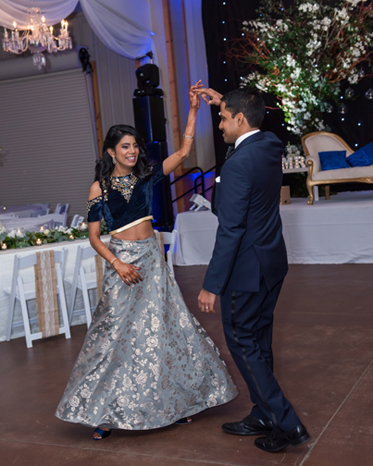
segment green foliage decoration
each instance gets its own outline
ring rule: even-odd
[[[328,130],[323,121],[323,113],[333,102],[338,103],[341,83],[346,82],[353,85],[365,76],[370,76],[373,32],[373,23],[372,2],[353,0],[338,1],[333,7],[320,0],[308,1],[296,0],[291,8],[286,9],[280,0],[263,0],[258,11],[259,16],[257,20],[243,22],[244,37],[234,41],[230,52],[232,56],[249,66],[250,73],[242,79],[241,87],[254,86],[266,93],[274,94],[278,98],[277,106],[283,110],[288,130],[296,136],[299,142],[302,135],[315,131]]]

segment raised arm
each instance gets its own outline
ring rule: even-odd
[[[200,102],[200,98],[197,90],[203,86],[199,80],[195,85],[190,87],[189,94],[189,104],[190,106],[187,123],[182,140],[181,146],[179,150],[168,157],[167,157],[163,163],[163,171],[165,175],[169,175],[172,172],[189,156],[193,143],[197,116]]]

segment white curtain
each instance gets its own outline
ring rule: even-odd
[[[73,12],[79,0],[37,0],[36,2],[33,0],[0,0],[0,25],[7,28],[13,28],[13,21],[16,21],[17,25],[17,29],[22,30],[27,28],[28,24],[28,19],[27,10],[30,8],[36,7],[40,8],[42,13],[45,17],[48,25],[56,24]]]
[[[119,54],[132,59],[144,55],[152,49],[152,37],[153,33],[150,29],[150,11],[149,0],[102,0],[81,0],[80,3],[84,13],[91,27],[102,42],[109,48]],[[0,0],[0,25],[7,28],[13,28],[12,23],[16,21],[18,30],[26,29],[28,25],[27,10],[33,7],[39,7],[48,25],[56,24],[73,12],[79,0]],[[136,2],[138,8],[133,8]]]

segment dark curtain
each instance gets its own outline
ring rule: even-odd
[[[240,77],[248,73],[243,66],[231,60],[228,55],[230,40],[240,37],[242,33],[241,29],[243,20],[251,20],[257,17],[256,11],[259,5],[260,0],[219,0],[202,0],[202,17],[205,37],[209,82],[209,86],[223,94],[239,87]],[[323,121],[330,126],[331,131],[341,136],[354,150],[365,145],[373,139],[373,121],[371,117],[373,110],[373,100],[365,99],[365,92],[369,87],[373,87],[372,79],[365,79],[352,87],[356,93],[353,99],[341,99],[349,108],[345,115],[341,115],[333,103],[334,110],[331,114],[326,113]],[[273,131],[286,145],[288,141],[294,143],[294,137],[287,131],[282,111],[278,109],[274,109],[276,101],[274,96],[266,95],[267,114],[262,126],[263,131]],[[218,128],[219,120],[217,107],[212,107],[216,161],[218,166],[223,163],[227,147],[224,143],[220,132]],[[344,85],[342,89],[342,94],[349,85]],[[285,8],[292,2],[284,2]]]

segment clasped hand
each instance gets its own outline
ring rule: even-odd
[[[198,305],[201,311],[207,313],[215,313],[215,311],[214,307],[216,299],[216,295],[204,289],[202,289],[198,297]]]
[[[119,260],[116,260],[113,264],[113,265],[115,269],[122,279],[125,284],[129,286],[132,284],[136,284],[143,280],[142,279],[142,278],[136,270],[140,270],[140,267],[133,266],[132,264],[128,264],[124,263]]]

